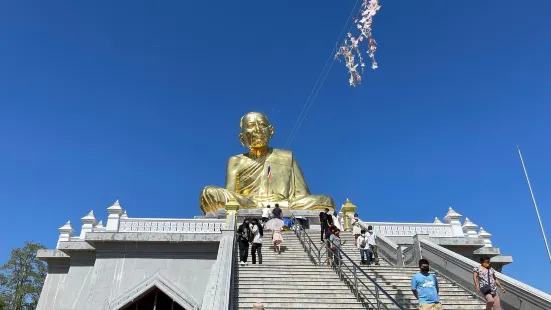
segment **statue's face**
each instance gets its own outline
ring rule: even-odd
[[[251,112],[242,117],[240,124],[241,132],[239,135],[240,140],[243,145],[249,148],[260,148],[267,147],[274,133],[274,127],[270,123],[267,117],[261,113],[255,112]]]

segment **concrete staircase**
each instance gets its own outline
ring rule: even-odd
[[[362,269],[380,285],[391,296],[406,309],[418,309],[418,303],[411,291],[411,279],[412,275],[419,271],[417,267],[403,267],[401,268],[392,266],[379,255],[380,261],[380,266],[362,266]],[[485,303],[477,298],[473,297],[470,293],[446,279],[438,275],[440,290],[439,295],[444,309],[485,309]],[[351,233],[343,232],[341,235],[341,240],[346,241],[342,248],[345,253],[359,265],[360,263],[360,253],[356,248],[354,242],[354,238]],[[383,297],[383,301],[390,307],[390,301],[386,301]],[[313,231],[308,233],[311,237],[316,231]]]
[[[236,284],[233,294],[235,309],[242,309],[251,310],[254,302],[261,302],[266,309],[308,309],[315,310],[332,308],[339,309],[367,309],[362,303],[357,301],[353,293],[339,278],[329,266],[318,266],[311,261],[294,232],[286,230],[283,234],[282,253],[278,254],[274,252],[274,248],[271,242],[271,232],[265,232],[262,250],[263,258],[262,265],[253,265],[250,253],[245,266],[236,264],[235,275]]]
[[[293,231],[287,231],[282,233],[284,239],[281,254],[276,253],[271,242],[271,232],[265,232],[262,251],[264,263],[253,265],[250,252],[247,265],[235,265],[235,289],[233,293],[235,309],[251,309],[254,303],[259,302],[263,304],[266,309],[309,309],[316,310],[329,308],[346,309],[371,309],[367,304],[376,304],[376,298],[370,295],[366,288],[362,290],[368,297],[358,302],[348,284],[341,280],[333,269],[326,265],[319,266],[312,261]],[[393,267],[380,256],[380,266],[363,266],[362,269],[405,309],[418,309],[418,303],[411,291],[411,276],[419,270],[414,267]],[[440,287],[440,297],[444,308],[449,310],[456,309],[485,309],[485,304],[465,290],[446,279],[438,276]],[[358,264],[360,263],[359,251],[355,248],[353,236],[349,233],[342,233],[341,238],[345,243],[342,248],[345,253]],[[398,309],[389,299],[380,293],[381,309]],[[308,231],[310,235],[318,247],[322,246],[318,239],[318,231]],[[374,291],[374,287],[364,275],[358,277]],[[343,268],[343,272],[351,277],[351,272]]]

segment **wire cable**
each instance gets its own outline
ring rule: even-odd
[[[326,61],[324,66],[317,79],[304,105],[285,143],[285,148],[289,148],[295,138],[297,133],[305,119],[328,75],[335,61],[334,55],[335,51],[332,49],[330,54]],[[345,24],[341,30],[336,42],[337,47],[340,41],[343,34],[349,22],[351,21],[357,6],[360,0],[356,0],[355,4],[351,11]],[[334,58],[326,72],[327,66],[331,58]],[[348,32],[352,31],[353,23]],[[323,72],[325,72],[325,74],[322,79]],[[360,15],[360,12],[356,13]],[[312,97],[313,93],[315,95]]]

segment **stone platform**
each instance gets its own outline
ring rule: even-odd
[[[321,211],[317,210],[296,210],[282,209],[283,213],[283,217],[290,217],[293,215],[298,218],[303,218],[307,221],[304,223],[305,228],[319,228],[320,223],[319,219],[319,215]],[[260,219],[262,214],[262,209],[240,209],[237,213],[237,223],[242,223],[245,218],[256,218]]]

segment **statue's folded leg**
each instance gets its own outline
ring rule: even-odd
[[[333,198],[323,195],[312,195],[308,196],[295,200],[291,201],[289,207],[290,209],[305,210],[322,210],[326,208],[333,210],[335,205]]]
[[[218,187],[214,186],[206,186],[202,191],[200,197],[200,205],[201,209],[205,214],[209,212],[215,212],[221,208],[225,209],[226,203],[232,198],[234,198],[242,208],[253,208],[257,207],[255,202],[251,200],[246,197],[229,191],[223,188]]]

